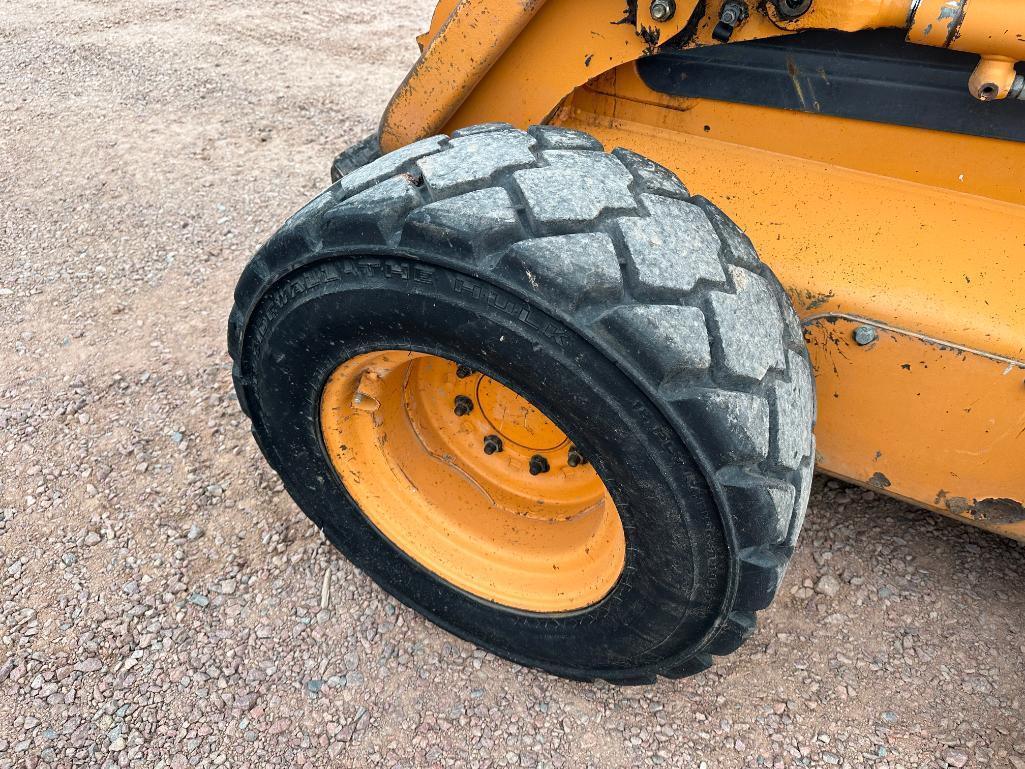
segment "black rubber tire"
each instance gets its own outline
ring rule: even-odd
[[[448,630],[506,658],[576,679],[640,683],[695,673],[739,646],[755,629],[755,612],[769,605],[785,571],[807,505],[814,455],[814,387],[801,327],[784,292],[741,231],[705,198],[692,197],[673,173],[627,150],[606,153],[592,136],[551,126],[520,131],[503,124],[490,124],[422,140],[353,170],[287,221],[249,263],[239,282],[228,331],[236,392],[263,452],[296,502],[346,555],[391,594]],[[586,609],[552,616],[510,610],[466,594],[428,573],[380,536],[355,505],[326,457],[320,438],[318,407],[322,386],[337,364],[364,351],[408,347],[461,361],[515,389],[544,410],[589,457],[616,501],[627,536],[627,569],[608,597]]]
[[[330,175],[331,182],[335,183],[349,173],[372,162],[382,155],[377,132],[368,135],[361,140],[348,147],[339,154],[332,163]]]

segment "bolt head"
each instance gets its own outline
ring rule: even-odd
[[[746,19],[748,12],[747,6],[737,0],[730,0],[722,6],[719,18],[721,22],[730,26],[736,26]]]
[[[472,400],[468,397],[464,395],[458,395],[454,400],[454,412],[457,416],[462,417],[467,415],[473,411],[474,405]]]
[[[484,438],[483,449],[485,454],[490,455],[503,451],[503,445],[501,439],[496,435],[489,435]]]
[[[649,9],[651,17],[656,21],[661,22],[669,21],[674,16],[676,8],[675,5],[675,0],[652,0]]]
[[[567,455],[567,464],[571,467],[576,467],[586,462],[583,456],[575,447],[571,447]]]
[[[473,371],[470,367],[460,363],[457,367],[456,372],[457,377],[461,379],[466,378],[472,375]]]
[[[874,327],[867,325],[861,325],[856,328],[853,333],[854,340],[858,345],[865,346],[870,344],[876,341],[878,337],[878,333]]]
[[[546,458],[540,455],[533,455],[530,460],[529,467],[530,474],[535,476],[543,473],[547,473],[550,469],[550,466]]]

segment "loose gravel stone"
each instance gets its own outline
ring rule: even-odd
[[[957,748],[952,748],[945,751],[943,755],[943,759],[947,765],[959,769],[967,765],[970,756],[964,750]]]
[[[830,597],[834,597],[839,593],[841,586],[840,582],[834,575],[824,575],[816,582],[814,590],[818,593]]]

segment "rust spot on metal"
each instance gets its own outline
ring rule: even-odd
[[[884,489],[891,486],[891,482],[882,472],[875,472],[868,480],[868,484],[877,488]]]
[[[828,302],[836,296],[832,290],[825,293],[818,293],[807,290],[803,291],[790,291],[791,295],[803,306],[806,311],[811,311],[820,307]],[[836,318],[826,318],[827,322],[836,322]]]
[[[637,0],[628,0],[626,7],[624,10],[622,18],[611,23],[616,25],[623,24],[628,24],[632,26],[636,25],[637,20],[638,6]]]
[[[814,310],[831,300],[835,296],[834,292],[830,291],[826,293],[814,296],[807,306],[807,310]]]
[[[648,56],[654,53],[658,45],[662,31],[656,27],[649,27],[642,25],[639,31],[640,36],[645,43],[645,48],[641,55]]]
[[[966,516],[970,516],[971,506],[970,502],[964,497],[947,497],[944,501],[949,512],[959,515]]]
[[[936,505],[944,505],[948,511],[954,514],[970,518],[976,521],[984,521],[991,524],[1006,525],[1025,522],[1025,505],[1018,501],[1008,498],[990,498],[969,501],[966,497],[948,497],[946,490],[939,490],[935,501]]]
[[[1025,506],[1020,502],[1007,498],[990,498],[977,501],[974,507],[976,516],[991,523],[1002,524],[1013,524],[1025,521]]]
[[[787,70],[793,85],[795,93],[801,102],[802,106],[808,110],[808,104],[800,80],[800,71],[796,63],[789,55],[787,58]]]
[[[967,0],[948,0],[940,12],[938,20],[941,24],[945,23],[947,27],[947,33],[943,48],[949,47],[959,35],[961,27],[964,21]]]

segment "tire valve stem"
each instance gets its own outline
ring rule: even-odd
[[[464,379],[472,375],[473,371],[470,367],[463,364],[458,364],[456,370],[456,374],[459,379]]]
[[[575,446],[570,446],[567,456],[567,464],[571,467],[576,467],[583,464],[587,464],[587,461]]]
[[[468,397],[464,395],[457,395],[454,400],[454,412],[456,416],[463,417],[469,414],[473,411],[474,407],[473,401]]]
[[[503,450],[503,444],[501,438],[496,435],[489,435],[484,438],[483,449],[485,454],[490,455],[504,451]]]
[[[547,473],[550,469],[549,463],[545,457],[536,454],[531,457],[529,464],[529,471],[531,475],[538,475],[542,473]]]

